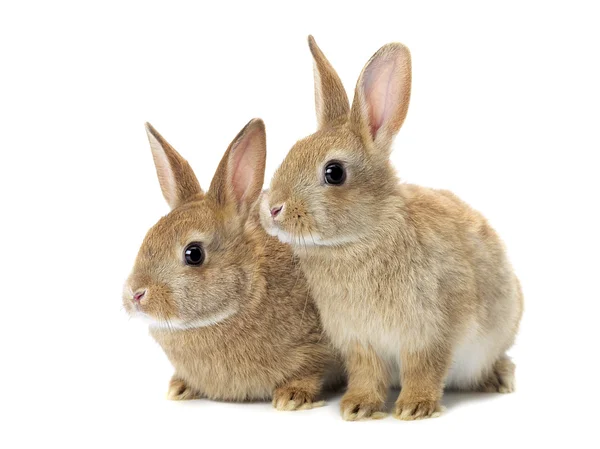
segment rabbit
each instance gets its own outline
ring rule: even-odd
[[[336,357],[323,334],[317,311],[306,284],[288,246],[266,234],[259,224],[257,206],[264,178],[266,151],[265,127],[261,119],[253,119],[235,138],[225,153],[207,192],[202,190],[190,166],[149,123],[146,128],[161,189],[171,211],[150,229],[141,246],[132,271],[124,286],[123,303],[128,315],[148,320],[150,333],[163,349],[175,369],[166,396],[173,401],[201,398],[231,401],[271,400],[278,410],[309,409],[322,403],[317,401],[325,375],[336,376]]]
[[[394,42],[381,47],[361,70],[351,108],[339,77],[310,35],[309,45],[314,61],[317,132],[297,142],[282,161],[260,203],[260,221],[267,232],[292,246],[319,311],[325,331],[334,347],[342,354],[348,375],[348,388],[341,401],[341,414],[346,421],[385,417],[385,402],[389,386],[402,387],[392,414],[398,419],[411,420],[439,416],[443,409],[440,403],[445,386],[454,389],[495,391],[503,393],[513,392],[515,366],[506,354],[515,339],[524,305],[521,288],[500,239],[484,217],[450,192],[400,183],[390,162],[391,145],[407,114],[411,87],[411,56],[406,46]]]

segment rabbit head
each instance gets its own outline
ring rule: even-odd
[[[399,130],[407,114],[411,85],[411,62],[409,50],[400,43],[387,44],[377,51],[364,68],[358,80],[352,107],[339,77],[310,35],[309,46],[314,59],[315,89],[315,101],[318,125],[318,131],[296,143],[274,175],[268,192],[264,194],[261,204],[261,222],[268,233],[296,247],[332,246],[355,241],[370,233],[381,219],[385,209],[382,205],[393,196],[398,182],[389,160],[393,138]]]
[[[263,181],[266,152],[265,128],[261,120],[255,119],[248,123],[230,145],[222,159],[208,191],[203,192],[190,166],[150,124],[146,125],[147,132],[162,192],[171,209],[170,213],[160,219],[148,232],[141,246],[132,271],[124,286],[123,301],[126,311],[132,316],[146,318],[154,326],[178,329],[185,329],[208,326],[219,322],[238,312],[244,306],[239,302],[244,293],[252,285],[254,256],[248,244],[253,234],[243,232],[251,207],[260,194]]]

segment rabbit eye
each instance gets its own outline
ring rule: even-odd
[[[195,242],[190,244],[185,248],[184,253],[184,258],[187,265],[197,266],[203,263],[205,258],[205,254],[203,249],[200,243]]]
[[[340,162],[332,161],[326,164],[324,175],[326,183],[332,185],[339,185],[343,184],[346,178],[346,174],[345,170],[343,166]]]

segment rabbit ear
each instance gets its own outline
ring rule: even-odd
[[[363,139],[368,146],[375,145],[376,149],[386,152],[390,151],[393,138],[400,128],[406,116],[409,103],[411,87],[411,59],[409,49],[400,43],[392,43],[384,46],[376,52],[363,69],[358,81],[350,115],[351,126]]]
[[[224,207],[233,206],[239,215],[247,216],[250,208],[260,195],[263,183],[266,159],[266,135],[264,123],[261,119],[253,119],[246,125],[234,139],[225,153],[220,163],[212,182],[208,193],[219,205]]]
[[[319,129],[323,128],[347,119],[350,108],[347,94],[339,77],[325,56],[317,45],[313,37],[309,35],[308,39],[309,47],[314,60],[315,105],[317,118]]]
[[[150,123],[146,123],[145,125],[153,156],[158,178],[163,195],[172,210],[173,209],[195,195],[202,192],[196,177],[188,162],[154,129]]]

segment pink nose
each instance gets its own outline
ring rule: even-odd
[[[145,295],[146,294],[146,290],[142,290],[137,292],[133,295],[133,299],[137,302],[141,301]]]
[[[273,218],[277,217],[283,208],[283,204],[282,206],[278,206],[274,207],[270,210],[270,213],[272,217]]]

